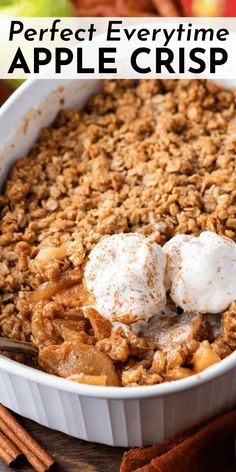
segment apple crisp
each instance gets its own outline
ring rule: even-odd
[[[236,218],[236,115],[235,92],[221,88],[209,81],[197,80],[109,80],[103,82],[103,91],[90,99],[83,111],[61,111],[53,125],[42,130],[39,138],[29,155],[18,160],[13,166],[0,199],[0,298],[1,302],[0,329],[2,336],[34,342],[39,348],[39,367],[45,371],[80,382],[102,385],[120,385],[125,386],[148,385],[187,377],[219,361],[236,349],[236,306],[233,302],[224,313],[212,315],[192,314],[179,310],[167,296],[168,312],[153,316],[147,326],[135,325],[115,326],[94,309],[92,298],[83,285],[84,268],[91,250],[104,236],[120,233],[140,233],[161,245],[177,234],[198,235],[204,231],[211,231],[235,240]]]

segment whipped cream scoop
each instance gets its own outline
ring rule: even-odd
[[[174,237],[162,247],[167,256],[167,267],[166,269],[167,281],[170,291],[170,295],[175,304],[179,306],[187,312],[210,313],[218,313],[224,311],[236,298],[236,246],[235,242],[225,237],[207,231],[201,233],[199,237],[187,235],[178,235]]]
[[[94,298],[96,310],[102,315],[112,321],[119,321],[126,324],[130,324],[139,320],[147,320],[161,308],[165,305],[166,299],[166,291],[164,285],[164,277],[166,262],[166,257],[161,247],[157,244],[139,233],[121,233],[105,237],[90,252],[88,261],[85,267],[85,282],[87,289]]]

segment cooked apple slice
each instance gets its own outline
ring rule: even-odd
[[[59,345],[52,345],[42,348],[39,353],[39,364],[42,369],[51,374],[58,375],[65,378],[76,374],[95,375],[102,375],[107,377],[107,385],[112,386],[119,386],[119,379],[113,364],[106,354],[99,351],[93,346],[75,342],[65,342]]]

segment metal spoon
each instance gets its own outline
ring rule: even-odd
[[[32,357],[38,356],[38,348],[31,343],[29,342],[22,341],[16,340],[0,337],[0,350],[3,350],[15,353],[19,353],[19,352],[24,354],[29,355]]]

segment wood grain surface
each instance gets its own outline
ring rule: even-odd
[[[29,420],[27,420],[17,416],[17,417],[20,422],[35,439],[56,459],[57,463],[55,468],[55,472],[118,472],[124,450],[124,449],[105,446],[76,439],[59,432],[41,426]],[[16,467],[10,469],[1,462],[0,463],[0,472],[29,472],[34,470],[32,468],[26,461]]]

